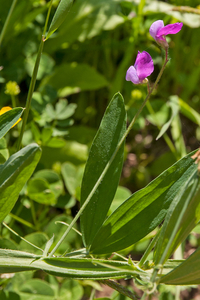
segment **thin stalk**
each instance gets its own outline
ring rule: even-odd
[[[94,194],[96,190],[100,184],[105,175],[116,156],[119,150],[133,126],[138,117],[146,104],[150,97],[150,96],[157,85],[162,75],[166,65],[168,61],[167,55],[167,51],[166,50],[166,55],[164,63],[153,86],[150,90],[141,106],[132,120],[117,146],[113,154],[108,162],[105,167],[101,175],[94,186],[84,203],[72,221],[70,225],[56,245],[53,249],[49,255],[49,257],[52,257],[55,252],[61,244],[68,234],[82,213]]]
[[[23,208],[23,198],[20,203],[18,208],[15,213],[16,216],[20,215],[21,212]],[[13,225],[15,221],[15,220],[16,219],[12,218],[9,224],[11,228],[12,226],[13,228]]]
[[[142,297],[141,300],[145,300],[147,296],[147,294],[148,293],[144,292]]]
[[[17,107],[15,95],[13,95],[11,94],[12,108],[13,108]]]
[[[34,204],[33,200],[30,200],[31,206],[31,212],[33,220],[34,225],[37,227],[39,227],[37,225],[37,221],[36,216]]]
[[[23,136],[28,117],[31,104],[32,96],[35,88],[36,80],[40,62],[41,57],[45,40],[45,35],[48,22],[51,9],[53,0],[51,0],[47,15],[46,21],[45,22],[44,31],[41,39],[39,48],[35,64],[32,76],[31,81],[29,88],[26,104],[26,108],[24,114],[21,130],[17,145],[17,150],[19,150],[20,149]]]
[[[11,16],[13,12],[15,6],[17,2],[17,0],[13,0],[13,1],[8,14],[2,30],[0,36],[0,48],[2,43],[2,42],[6,32],[8,25],[10,21]]]
[[[3,225],[10,231],[15,235],[30,245],[37,249],[42,251],[43,253],[43,249],[42,249],[35,245],[30,242],[22,237],[16,232],[12,229],[4,222],[3,221]]]
[[[47,27],[49,19],[52,6],[53,2],[53,0],[50,1],[52,2],[50,2],[48,11],[46,19],[43,33],[43,37],[45,37],[47,29]]]
[[[42,37],[39,48],[35,64],[32,76],[31,81],[29,88],[26,104],[25,110],[23,118],[22,125],[21,129],[20,134],[17,145],[17,151],[20,150],[22,138],[25,130],[25,128],[27,121],[31,104],[32,97],[34,90],[36,82],[37,72],[38,74],[39,65],[43,48],[44,44],[44,40],[43,35]]]
[[[183,259],[183,257],[182,244],[180,245],[179,246],[174,253],[174,259],[178,260]],[[179,300],[180,298],[181,287],[180,286],[176,286],[175,291],[175,300]]]
[[[89,300],[93,300],[95,296],[95,289],[93,288],[91,293],[90,296]]]
[[[158,239],[160,232],[161,229],[159,229],[159,230],[156,234],[154,238],[153,238],[151,242],[148,246],[138,265],[141,269],[146,260],[148,256],[152,250],[156,243]]]
[[[17,221],[26,226],[34,230],[36,230],[38,229],[34,227],[36,226],[33,226],[30,222],[26,221],[23,219],[11,213],[9,213],[10,216]]]
[[[138,299],[134,294],[125,287],[112,280],[101,280],[100,282],[114,289],[120,293],[121,294],[131,299],[136,300]]]

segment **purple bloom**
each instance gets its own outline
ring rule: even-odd
[[[137,84],[144,83],[147,76],[148,76],[153,72],[154,68],[153,61],[150,55],[145,51],[144,50],[141,54],[138,50],[138,53],[134,66],[130,66],[126,74],[126,79],[127,81],[131,81],[135,84]]]
[[[183,23],[177,23],[171,24],[164,26],[164,22],[161,20],[157,20],[159,21],[155,21],[151,26],[149,31],[151,36],[154,38],[157,43],[165,48],[169,47],[165,36],[169,34],[174,34],[178,33],[181,29],[183,25]]]

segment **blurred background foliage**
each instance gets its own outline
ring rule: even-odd
[[[69,223],[79,208],[80,186],[85,163],[92,140],[97,130],[107,105],[115,92],[120,91],[124,96],[129,121],[135,114],[146,94],[146,86],[138,86],[125,81],[126,70],[134,63],[138,51],[148,51],[154,60],[155,70],[150,79],[151,83],[155,80],[161,66],[163,54],[149,34],[149,27],[155,20],[162,19],[165,24],[179,21],[184,23],[182,30],[176,35],[168,37],[170,60],[153,96],[143,111],[127,139],[124,167],[118,190],[109,212],[112,211],[133,192],[143,187],[178,159],[190,151],[199,147],[200,135],[200,117],[199,113],[200,97],[199,91],[200,81],[200,8],[198,0],[92,0],[76,0],[64,23],[45,43],[26,130],[23,139],[23,146],[35,141],[42,147],[42,158],[33,176],[21,192],[20,197],[12,212],[5,220],[16,232],[39,247],[43,248],[48,239],[55,235],[54,245],[65,229],[65,225],[54,222],[59,221]],[[0,50],[0,106],[19,106],[24,107],[49,3],[45,0],[19,0],[16,6]],[[12,278],[1,278],[1,286],[6,288],[5,299],[27,299],[27,293],[31,293],[36,285],[40,295],[46,284],[47,299],[56,299],[81,299],[85,290],[84,300],[88,298],[92,289],[100,290],[101,286],[91,281],[79,283],[74,281],[56,279],[39,273],[34,275],[30,271],[28,284],[22,285],[25,274],[17,274]],[[0,163],[4,163],[15,150],[20,126],[20,122],[0,143]],[[5,248],[34,251],[36,250],[9,232],[5,227],[1,230],[0,247]],[[59,249],[60,253],[82,247],[80,237],[73,230]],[[149,241],[151,234],[147,239],[124,251],[124,255],[131,253],[136,257],[143,252]],[[0,0],[0,29],[5,22],[12,0]],[[175,150],[170,149],[163,136],[156,140],[161,128],[167,123],[167,133]],[[169,287],[162,291],[160,299],[174,299]],[[200,242],[197,235],[200,231],[197,227],[190,241],[195,248]],[[54,0],[51,14],[52,18],[59,1]],[[179,6],[185,6],[185,10],[181,10]]]

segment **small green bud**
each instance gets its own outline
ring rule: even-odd
[[[8,94],[14,96],[19,94],[20,93],[20,89],[18,85],[15,81],[9,81],[6,85],[5,94]]]

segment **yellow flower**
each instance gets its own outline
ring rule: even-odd
[[[5,113],[10,110],[12,110],[12,108],[8,106],[3,107],[0,111],[0,115],[4,114]],[[12,128],[21,121],[21,118],[19,118],[19,120],[10,128]]]

